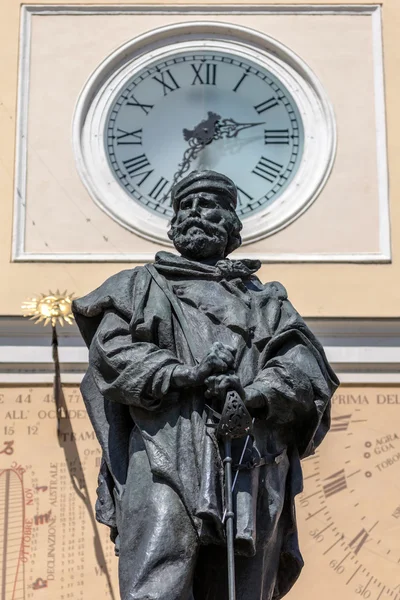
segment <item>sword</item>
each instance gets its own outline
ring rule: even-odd
[[[225,510],[224,517],[226,533],[227,547],[228,583],[228,600],[236,600],[235,577],[234,546],[234,522],[233,499],[232,472],[232,458],[231,445],[232,439],[242,438],[247,434],[247,438],[245,445],[246,448],[251,434],[253,422],[250,415],[238,393],[232,390],[227,392],[226,398],[221,417],[216,430],[216,434],[224,443],[224,457],[223,461],[225,478]]]

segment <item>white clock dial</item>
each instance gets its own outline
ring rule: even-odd
[[[114,175],[132,199],[165,218],[172,217],[170,187],[190,170],[204,168],[217,170],[231,177],[239,187],[238,214],[243,217],[258,211],[275,200],[290,183],[300,163],[303,146],[303,125],[295,101],[282,83],[265,69],[234,54],[213,51],[198,53],[179,53],[165,60],[159,60],[137,72],[126,84],[112,105],[106,123],[105,140],[106,152]]]

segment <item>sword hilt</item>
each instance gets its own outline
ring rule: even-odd
[[[252,419],[242,399],[236,390],[232,390],[226,393],[226,398],[219,423],[216,432],[217,436],[224,439],[229,438],[231,439],[240,438],[251,434],[252,430]]]

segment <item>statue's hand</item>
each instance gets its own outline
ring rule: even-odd
[[[201,386],[210,375],[218,373],[223,373],[233,369],[235,349],[220,342],[215,342],[209,351],[199,364],[195,366],[177,365],[174,370],[171,377],[171,387],[175,389],[179,389],[183,388]]]
[[[250,385],[245,387],[245,395],[244,399],[245,405],[251,416],[256,417],[263,419],[267,419],[269,416],[269,404],[268,400],[260,390],[256,387]]]
[[[215,342],[211,347],[210,351],[208,352],[197,367],[197,376],[196,378],[199,385],[203,384],[208,377],[215,374],[225,373],[233,368],[235,357],[235,349],[220,342]]]
[[[238,376],[233,374],[223,374],[221,375],[210,375],[205,381],[206,388],[205,397],[208,398],[217,398],[222,404],[225,400],[227,392],[233,390],[237,392],[243,400],[245,397],[245,391]]]
[[[245,388],[245,404],[248,409],[256,409],[265,408],[267,405],[267,401],[264,395],[256,388],[254,388],[250,385]]]

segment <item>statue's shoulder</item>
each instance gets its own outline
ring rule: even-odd
[[[259,281],[260,291],[262,292],[263,296],[267,296],[271,298],[274,298],[278,300],[287,300],[288,296],[285,288],[280,282],[276,281],[272,281],[264,284]]]
[[[141,280],[147,271],[144,267],[137,267],[121,271],[112,275],[96,289],[81,298],[74,300],[72,308],[74,313],[80,315],[87,317],[94,317],[99,315],[109,308],[115,308],[124,314],[129,317],[131,310],[134,287],[139,278]]]

